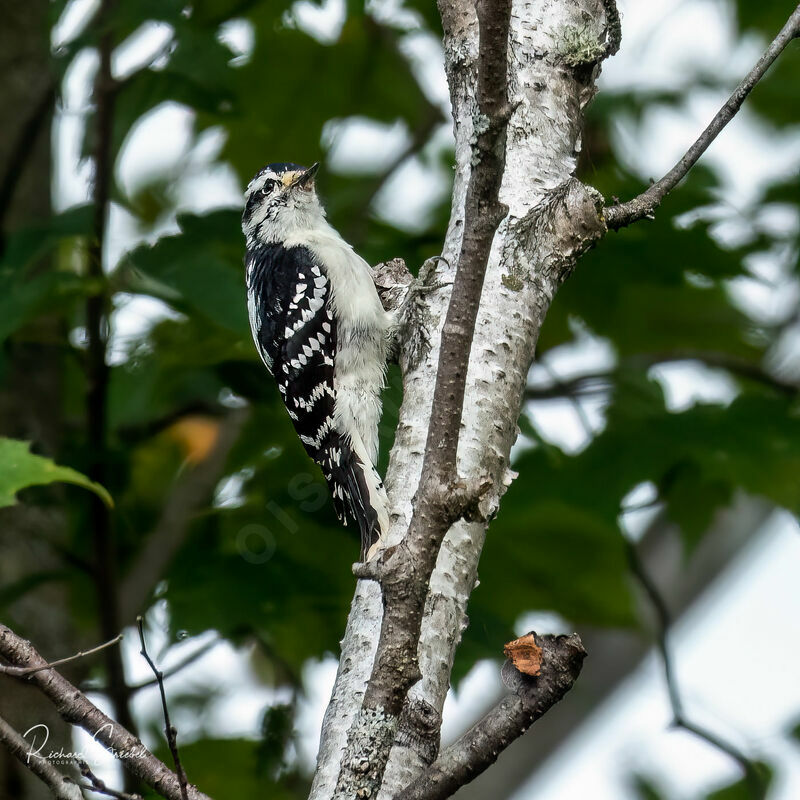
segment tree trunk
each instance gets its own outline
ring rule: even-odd
[[[606,231],[600,212],[603,199],[573,178],[580,146],[583,109],[592,96],[599,63],[606,51],[604,4],[593,0],[514,1],[512,10],[508,65],[508,96],[515,109],[508,126],[505,170],[499,199],[510,208],[494,239],[471,351],[458,451],[458,474],[464,481],[490,479],[493,486],[482,501],[482,511],[492,517],[514,476],[509,467],[509,452],[517,436],[522,394],[544,316],[555,292],[571,270],[578,256]],[[430,585],[418,653],[422,679],[412,688],[379,797],[392,798],[431,761],[437,749],[441,716],[456,647],[467,621],[466,604],[477,581],[478,562],[486,531],[485,524],[461,521],[452,526],[445,538]],[[473,4],[467,0],[440,0],[445,33],[445,61],[452,102],[456,150],[456,167],[451,216],[436,281],[449,282],[459,255],[464,223],[464,205],[480,118],[475,98],[478,27]],[[333,795],[350,726],[359,710],[373,662],[382,612],[379,584],[361,580],[358,584],[348,623],[332,699],[325,716],[312,797],[319,800]],[[408,527],[421,472],[438,363],[441,332],[450,299],[449,285],[427,296],[424,319],[431,334],[431,348],[421,363],[404,371],[404,398],[386,480],[392,511],[391,545],[401,540]]]
[[[45,222],[51,214],[51,125],[54,93],[49,50],[50,10],[47,0],[34,0],[24,4],[5,4],[0,34],[0,185],[0,255],[9,234],[22,226]],[[61,348],[52,344],[64,336],[57,319],[49,317],[42,320],[33,337],[29,331],[4,346],[6,376],[0,395],[0,435],[34,441],[40,452],[55,456],[61,441],[60,404],[52,402],[61,392]],[[64,543],[66,521],[60,510],[21,504],[0,510],[0,585],[7,589],[38,570],[59,569],[63,566],[52,545]],[[35,640],[49,656],[77,650],[79,645],[70,619],[63,584],[50,581],[27,593],[10,607],[8,620]],[[50,747],[70,750],[70,731],[53,708],[40,700],[34,689],[2,676],[0,684],[4,717],[21,733],[39,722],[50,726]],[[11,756],[5,748],[0,748],[0,797],[51,798],[48,788]]]

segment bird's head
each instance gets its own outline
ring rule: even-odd
[[[294,163],[275,163],[268,165],[258,172],[249,184],[245,192],[245,204],[242,220],[242,226],[248,245],[279,241],[296,231],[312,228],[325,217],[315,189],[314,178],[319,166],[317,162],[307,169]]]

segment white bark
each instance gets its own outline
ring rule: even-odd
[[[522,393],[541,324],[554,292],[588,242],[603,234],[594,194],[572,179],[579,150],[583,107],[593,93],[594,64],[602,44],[605,20],[600,0],[514,0],[509,55],[509,98],[518,106],[510,122],[501,199],[510,209],[493,243],[470,360],[459,444],[459,474],[464,478],[492,477],[493,487],[484,502],[489,513],[494,512],[514,475],[508,468],[510,450],[516,438]],[[409,699],[423,701],[440,714],[448,687],[455,650],[466,622],[466,605],[477,579],[477,566],[486,531],[483,524],[460,522],[452,527],[443,544],[431,583],[419,649],[422,680],[412,688]],[[326,714],[311,799],[321,800],[332,797],[350,724],[359,710],[375,653],[382,609],[378,584],[359,581],[348,624],[335,689]],[[449,287],[432,292],[426,303],[432,348],[420,364],[405,375],[403,402],[386,480],[393,515],[389,544],[399,542],[407,528],[420,475],[439,354],[439,340],[449,298]],[[477,23],[471,3],[461,0],[449,4],[445,58],[451,88],[456,142],[456,168],[451,217],[443,252],[450,265],[437,268],[437,280],[451,279],[460,248],[465,194],[470,172],[476,106],[474,94]],[[391,798],[426,765],[424,748],[394,745],[379,797]],[[580,63],[587,53],[591,63]],[[583,48],[577,53],[576,36]]]

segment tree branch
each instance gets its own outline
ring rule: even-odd
[[[573,178],[580,141],[583,109],[594,94],[595,68],[566,69],[560,54],[566,34],[582,30],[600,46],[606,21],[599,15],[589,24],[579,3],[523,3],[511,18],[506,78],[515,111],[506,133],[506,160],[511,168],[503,171],[501,199],[511,210],[494,235],[470,349],[463,405],[456,410],[458,478],[476,488],[487,478],[493,483],[480,504],[478,521],[458,520],[444,536],[428,586],[412,590],[426,593],[418,639],[409,652],[423,678],[411,687],[400,719],[379,717],[363,700],[381,633],[382,587],[374,581],[359,581],[344,637],[335,688],[326,713],[312,790],[312,800],[331,800],[345,764],[369,771],[375,748],[385,746],[395,723],[397,730],[378,796],[382,800],[398,796],[430,763],[436,751],[433,721],[441,717],[456,648],[467,623],[466,606],[477,579],[477,565],[486,534],[486,518],[495,512],[514,475],[509,468],[509,452],[515,439],[524,386],[542,321],[555,291],[584,250],[608,232],[601,216],[602,198]],[[403,401],[385,482],[393,513],[387,551],[379,561],[385,568],[390,557],[407,562],[409,522],[422,510],[420,482],[440,363],[447,360],[441,337],[453,290],[448,287],[427,294],[420,306],[430,345],[414,364],[402,357]],[[450,222],[433,282],[452,283],[464,242],[468,191],[478,159],[475,146],[486,122],[476,100],[480,32],[474,0],[441,0],[445,61],[454,119],[455,169]],[[405,729],[410,710],[425,708],[425,737],[413,736]],[[368,734],[370,716],[375,719],[379,739],[364,738],[362,750],[352,744],[358,728]],[[446,496],[451,475],[444,475],[437,497]],[[424,545],[435,549],[439,531],[433,529]],[[400,269],[396,288],[401,296],[405,280]],[[413,580],[424,579],[424,557]],[[366,752],[368,757],[348,761],[347,755]],[[393,590],[403,592],[400,579]]]
[[[727,755],[739,764],[754,798],[763,798],[766,787],[755,763],[734,745],[717,734],[689,720],[686,716],[668,642],[671,619],[669,611],[658,589],[645,568],[634,543],[623,536],[631,572],[645,593],[653,607],[657,622],[657,643],[662,661],[669,700],[673,715],[673,725],[691,733]]]
[[[443,751],[432,765],[415,779],[402,795],[403,800],[445,800],[492,765],[503,750],[524,733],[571,689],[578,677],[586,654],[580,639],[576,634],[565,636],[547,635],[540,637],[533,633],[534,640],[541,649],[541,664],[539,674],[534,677],[521,673],[510,660],[505,662],[501,673],[505,684],[512,691],[455,742]]]
[[[29,159],[33,153],[40,133],[51,113],[56,94],[54,85],[48,81],[40,97],[22,126],[11,148],[4,173],[0,178],[0,253],[4,250],[5,220],[17,187]]]
[[[169,749],[172,756],[180,787],[182,800],[188,800],[187,791],[187,778],[181,762],[177,745],[177,731],[171,723],[163,680],[163,674],[156,666],[147,651],[143,627],[143,620],[140,615],[137,619],[137,625],[141,647],[140,652],[153,672],[159,688],[165,725],[165,733]]]
[[[80,651],[76,654],[47,663],[43,665],[32,667],[18,667],[14,666],[0,665],[0,673],[13,677],[26,677],[32,674],[46,669],[50,669],[93,654],[119,643],[122,639],[124,635],[120,634],[113,639],[86,651]]]
[[[88,780],[90,784],[80,787],[88,791],[114,798],[117,800],[143,800],[140,794],[131,794],[119,791],[107,786],[104,781],[96,776],[85,761],[78,759],[76,760],[82,776]]]
[[[196,662],[221,643],[222,638],[216,638],[198,647],[195,651],[188,654],[178,662],[168,669],[162,672],[162,680],[165,681],[182,671]],[[131,695],[140,691],[145,688],[149,688],[158,684],[157,679],[152,679],[129,685],[129,691]]]
[[[627,202],[608,207],[603,211],[608,229],[617,230],[643,218],[650,217],[666,196],[682,179],[723,129],[734,117],[751,91],[762,78],[772,64],[786,47],[800,32],[800,6],[799,4],[776,37],[753,68],[742,81],[696,141],[668,173],[639,196]]]
[[[113,169],[112,137],[115,97],[115,85],[111,71],[114,38],[111,21],[115,0],[103,0],[93,22],[99,30],[99,63],[93,90],[95,105],[94,136],[93,217],[92,234],[87,250],[87,275],[96,282],[97,290],[87,297],[85,306],[87,345],[85,368],[86,388],[85,405],[88,464],[87,474],[94,481],[107,486],[108,470],[107,413],[110,370],[106,360],[109,329],[110,296],[104,269],[103,256]],[[114,521],[108,508],[93,495],[90,500],[89,517],[93,555],[92,572],[101,639],[109,640],[122,628],[120,622]],[[130,711],[123,663],[118,649],[110,649],[105,652],[105,663],[110,697],[116,718],[130,731],[136,728]],[[129,790],[136,788],[127,784]]]
[[[52,703],[65,721],[82,728],[117,757],[128,772],[145,783],[167,800],[184,800],[177,775],[145,748],[140,740],[105,714],[72,684],[54,670],[48,669],[30,674],[27,680],[34,684]],[[16,666],[23,667],[46,667],[47,663],[29,642],[21,638],[5,625],[0,624],[0,655]],[[192,785],[187,785],[188,800],[211,800]]]
[[[35,753],[31,753],[31,744],[24,739],[6,720],[0,717],[0,742],[29,770],[39,778],[50,788],[55,800],[83,800],[83,795],[78,785],[68,777],[59,772],[47,759]]]
[[[486,270],[495,232],[508,210],[498,201],[505,160],[506,127],[510,114],[507,93],[507,59],[511,0],[479,0],[477,6],[479,38],[477,100],[480,117],[476,122],[476,139],[466,201],[463,238],[451,297],[443,328],[432,410],[416,504],[405,540],[381,554],[378,570],[383,597],[384,613],[376,656],[359,715],[350,730],[335,797],[373,796],[379,789],[408,689],[420,678],[417,652],[426,595],[441,543],[454,520],[448,512],[449,501],[458,483],[456,461],[469,358]],[[475,504],[464,498],[464,507]]]
[[[746,359],[724,353],[686,348],[678,348],[673,350],[632,356],[622,360],[620,365],[643,369],[672,362],[691,361],[698,361],[710,367],[724,369],[736,376],[759,383],[787,396],[793,396],[800,392],[800,385],[771,374],[758,364]],[[616,368],[608,370],[582,374],[563,379],[553,376],[552,385],[526,387],[525,400],[545,400],[577,395],[590,395],[608,391],[615,377]]]

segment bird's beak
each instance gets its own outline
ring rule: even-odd
[[[293,188],[302,188],[313,182],[313,179],[319,167],[319,162],[317,162],[301,173],[294,179],[290,185]]]

